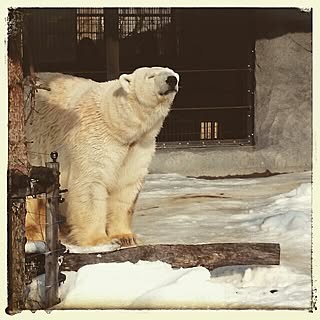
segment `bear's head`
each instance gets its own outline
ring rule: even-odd
[[[136,69],[132,74],[122,74],[119,79],[122,88],[128,95],[132,95],[143,105],[153,107],[164,103],[171,105],[178,90],[179,79],[179,75],[169,68],[157,67],[145,67]]]

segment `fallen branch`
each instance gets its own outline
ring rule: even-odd
[[[269,243],[219,243],[215,244],[199,244],[195,245],[175,244],[169,244],[147,245],[125,248],[110,252],[92,253],[65,253],[60,271],[76,271],[84,265],[101,263],[120,262],[124,262],[129,261],[136,264],[139,260],[154,261],[162,261],[170,264],[175,268],[186,268],[198,266],[203,266],[210,270],[223,266],[240,265],[279,265],[280,261],[280,248],[279,244]],[[39,254],[37,254],[37,259],[32,259],[32,255],[27,256],[28,265],[34,260],[33,266],[38,265],[38,272],[43,272],[43,264],[39,258]]]

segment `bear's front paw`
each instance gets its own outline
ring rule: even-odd
[[[126,247],[133,246],[137,245],[137,243],[135,235],[131,233],[127,233],[129,234],[119,234],[111,236],[112,242],[112,243],[119,244],[121,248],[122,247]]]

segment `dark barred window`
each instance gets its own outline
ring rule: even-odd
[[[120,70],[131,70],[138,66],[169,65],[175,49],[172,41],[175,39],[172,21],[172,10],[169,8],[119,8],[119,30]]]
[[[93,41],[103,40],[104,36],[104,12],[102,8],[82,8],[77,10],[77,41],[79,42],[84,39],[89,39]]]

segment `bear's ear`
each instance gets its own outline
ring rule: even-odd
[[[132,75],[130,74],[131,75],[126,74],[122,74],[119,79],[120,83],[122,87],[125,91],[125,92],[129,93],[130,92],[130,88],[132,83]]]

